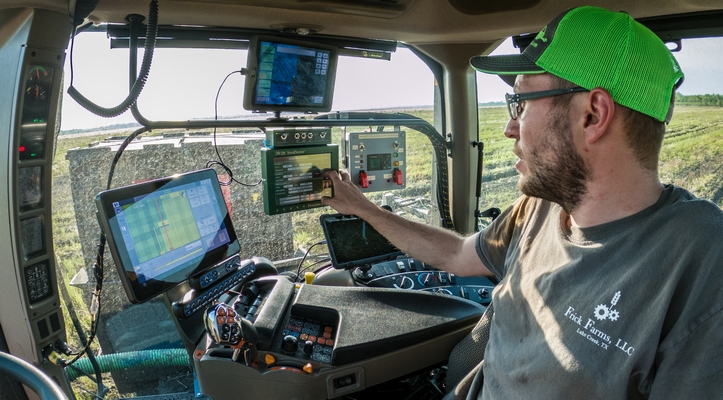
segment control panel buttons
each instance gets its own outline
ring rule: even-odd
[[[435,285],[439,283],[437,277],[432,273],[422,273],[424,274],[420,274],[418,279],[420,283],[424,286],[428,286],[427,287]]]
[[[402,276],[395,278],[394,287],[401,289],[409,290],[414,288],[414,282],[407,276]]]

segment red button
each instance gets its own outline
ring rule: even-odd
[[[362,171],[361,171],[359,175],[359,185],[363,188],[368,188],[369,186],[368,176],[367,176],[366,172]]]
[[[404,184],[403,180],[402,171],[397,169],[395,171],[394,169],[393,178],[394,182],[398,185],[402,185]]]

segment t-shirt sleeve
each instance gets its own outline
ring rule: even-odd
[[[720,332],[723,325],[723,310],[719,310],[697,326],[683,339],[671,347],[659,353],[649,399],[669,399],[673,398],[704,399],[720,398],[723,388],[723,337]]]
[[[516,200],[514,204],[501,213],[488,227],[478,234],[476,246],[477,254],[481,260],[498,278],[502,278],[505,274],[505,260],[511,244],[519,237],[520,233],[524,226],[526,217],[530,215],[538,200],[527,196],[522,196]]]

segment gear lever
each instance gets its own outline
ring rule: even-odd
[[[208,309],[207,308],[204,318],[204,325],[207,332],[213,341],[218,344],[230,347],[234,349],[232,360],[237,361],[239,355],[243,350],[244,356],[244,360],[247,366],[250,364],[250,356],[249,352],[259,339],[258,332],[252,323],[238,314],[233,307],[224,303],[220,303]]]

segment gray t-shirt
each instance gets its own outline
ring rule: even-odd
[[[484,399],[602,399],[675,398],[706,399],[723,397],[723,212],[711,202],[698,199],[683,189],[668,185],[656,204],[634,215],[610,223],[582,229],[563,225],[568,216],[557,204],[529,197],[522,197],[479,236],[477,251],[483,262],[502,280],[493,293],[495,312],[484,362]]]

